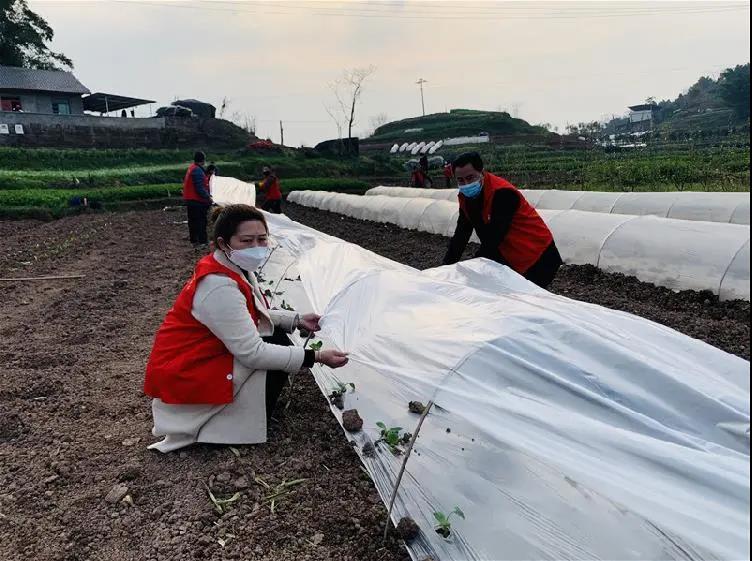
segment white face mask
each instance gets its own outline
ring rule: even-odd
[[[225,252],[228,259],[243,270],[250,272],[254,272],[265,262],[269,255],[270,248],[262,246],[234,250],[231,247],[229,253]]]

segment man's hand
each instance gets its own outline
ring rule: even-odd
[[[321,330],[319,323],[321,316],[313,313],[303,314],[305,315],[300,316],[298,323],[298,328],[303,329],[309,332],[317,332]]]

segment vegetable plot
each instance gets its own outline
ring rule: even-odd
[[[415,432],[419,417],[408,409],[408,401],[434,402],[417,438],[394,503],[393,522],[409,516],[421,530],[408,546],[414,559],[468,560],[531,559],[676,559],[745,558],[749,547],[749,363],[641,318],[556,296],[537,288],[506,268],[482,259],[420,272],[277,216],[269,216],[270,225],[281,245],[263,271],[267,279],[293,278],[280,284],[284,299],[299,309],[312,308],[323,315],[322,342],[350,352],[351,362],[337,373],[358,389],[343,395],[346,414],[356,410],[363,427],[349,435],[385,503],[391,495],[404,458],[374,443],[390,433]],[[337,385],[330,370],[316,366],[314,376],[324,394]],[[453,516],[445,512],[446,505],[462,505]],[[343,415],[333,404],[332,410],[339,419]]]

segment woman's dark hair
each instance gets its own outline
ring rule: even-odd
[[[217,167],[216,165],[212,163],[207,167],[206,172],[208,174],[216,173]]]
[[[261,222],[268,234],[268,226],[263,213],[254,207],[243,204],[235,204],[222,207],[218,207],[213,210],[211,216],[211,222],[213,230],[212,239],[216,247],[218,247],[218,238],[222,238],[228,244],[230,239],[234,235],[235,235],[240,224],[247,221],[257,221]]]
[[[194,163],[199,164],[203,163],[206,161],[206,157],[204,152],[200,151],[196,151],[194,154]]]
[[[469,152],[463,153],[458,156],[452,162],[452,170],[455,171],[457,167],[462,167],[470,163],[474,169],[479,172],[483,170],[483,162],[481,157],[478,152],[472,151],[474,152]]]

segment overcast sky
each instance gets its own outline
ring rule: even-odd
[[[55,32],[54,48],[74,59],[76,76],[91,90],[158,100],[153,109],[178,97],[194,97],[219,106],[223,97],[231,99],[228,111],[256,117],[258,135],[279,142],[279,119],[284,121],[286,145],[310,145],[338,134],[323,105],[333,100],[327,86],[346,68],[374,65],[378,69],[366,85],[355,130],[360,134],[370,129],[370,118],[384,112],[390,120],[421,115],[417,78],[424,78],[426,113],[442,112],[452,108],[504,109],[533,123],[549,122],[559,126],[623,113],[628,105],[641,102],[647,97],[673,98],[702,75],[717,75],[723,68],[750,61],[750,2],[470,2],[437,0],[370,2],[259,1],[83,0],[30,0],[29,5],[49,22]],[[148,116],[148,107],[137,114]]]

